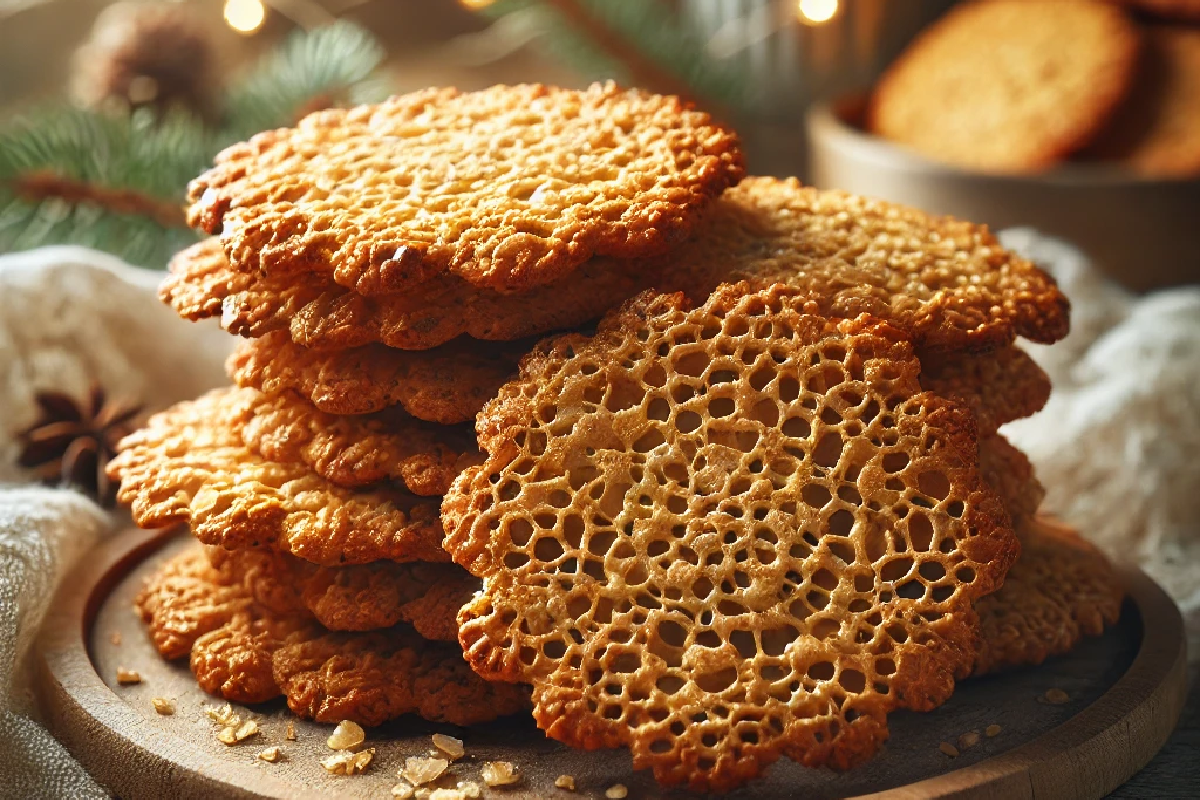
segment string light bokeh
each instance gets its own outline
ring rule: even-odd
[[[262,0],[226,0],[223,12],[226,23],[236,32],[247,35],[258,31],[262,26],[266,17],[266,8]]]
[[[818,25],[828,22],[836,16],[839,9],[839,0],[797,0],[797,14],[801,22],[812,25]]]

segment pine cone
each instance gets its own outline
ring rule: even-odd
[[[89,40],[76,52],[72,78],[72,92],[78,104],[93,108],[116,107],[129,110],[152,106],[160,115],[175,105],[182,107],[208,121],[213,115],[215,49],[211,36],[189,7],[181,3],[144,3],[124,2],[111,5],[98,17]]]

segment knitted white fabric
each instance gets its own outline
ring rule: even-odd
[[[1043,507],[1072,524],[1117,559],[1136,563],[1167,589],[1186,612],[1200,607],[1200,365],[1200,287],[1182,287],[1138,297],[1127,293],[1101,277],[1077,251],[1063,243],[1023,229],[1005,232],[1003,244],[1031,257],[1053,273],[1072,302],[1071,335],[1053,346],[1027,345],[1029,352],[1051,376],[1053,389],[1047,408],[1033,417],[1006,425],[1004,433],[1031,458],[1047,491]]]
[[[28,687],[30,647],[44,615],[48,601],[64,572],[109,528],[110,522],[97,505],[76,492],[36,487],[0,487],[0,785],[0,797],[106,797],[105,793],[47,732],[36,723]]]
[[[161,274],[133,268],[108,255],[76,247],[56,247],[0,256],[0,797],[92,798],[108,796],[37,722],[28,680],[30,648],[57,585],[82,554],[118,523],[94,503],[74,491],[16,484],[31,477],[17,467],[15,433],[37,419],[35,392],[56,389],[83,398],[93,381],[106,388],[112,398],[127,398],[152,412],[226,382],[222,366],[233,340],[213,325],[193,325],[178,318],[154,297]]]

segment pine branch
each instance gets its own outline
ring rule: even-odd
[[[183,206],[188,182],[209,166],[219,149],[265,129],[293,124],[306,112],[349,102],[364,102],[387,94],[385,86],[373,75],[384,54],[368,33],[350,23],[340,22],[323,29],[295,34],[229,91],[222,104],[221,126],[215,130],[196,117],[180,113],[159,116],[150,108],[126,116],[69,108],[50,110],[8,124],[0,132],[0,252],[54,244],[79,244],[110,252],[135,265],[163,268],[173,254],[199,237],[183,224]]]
[[[74,109],[44,112],[13,124],[0,135],[0,250],[15,250],[53,243],[79,244],[109,251],[136,265],[162,266],[177,249],[197,238],[181,224],[183,193],[187,180],[210,162],[213,146],[211,136],[190,117],[171,115],[158,121],[150,111],[129,116],[110,116]]]
[[[266,56],[239,82],[232,87],[225,101],[222,138],[230,142],[241,141],[260,131],[294,124],[307,113],[329,107],[375,101],[387,96],[387,87],[370,79],[384,58],[383,49],[365,30],[347,21],[339,21],[324,28],[294,34],[275,52]]]
[[[14,196],[27,203],[41,203],[51,199],[57,199],[69,204],[89,203],[116,214],[129,214],[147,217],[163,227],[186,227],[185,214],[181,205],[127,189],[116,189],[94,184],[44,171],[32,171],[15,177],[10,183]]]
[[[718,60],[708,54],[705,41],[681,26],[663,0],[498,0],[483,11],[491,17],[501,17],[514,12],[528,10],[538,14],[548,30],[542,41],[546,47],[591,79],[611,78],[695,100],[698,104],[722,115],[751,107],[754,101],[753,83],[738,63]]]
[[[545,0],[546,4],[551,7],[580,34],[589,36],[600,49],[625,66],[631,78],[639,85],[659,93],[677,95],[686,100],[692,100],[693,89],[633,46],[603,20],[594,15],[578,0]]]

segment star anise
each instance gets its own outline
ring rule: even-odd
[[[115,502],[116,486],[106,477],[105,468],[116,452],[116,446],[120,439],[134,429],[134,420],[141,410],[141,406],[109,401],[103,388],[94,383],[83,401],[61,392],[39,392],[34,396],[41,413],[36,423],[16,434],[22,448],[18,460],[19,466],[34,470],[45,483],[53,485],[69,485],[77,488],[94,498],[104,507],[111,508]]]

